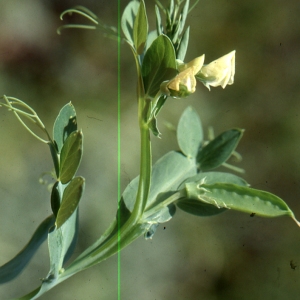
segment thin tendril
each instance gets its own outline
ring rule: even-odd
[[[97,19],[98,19],[96,15],[88,9],[82,6],[75,6],[74,8],[66,10],[60,15],[60,19],[63,20],[63,17],[67,14],[71,14],[75,13],[80,15],[86,18],[92,22],[96,25],[91,25],[73,24],[69,24],[61,26],[57,29],[57,32],[60,36],[62,29],[72,28],[81,29],[87,29],[92,30],[97,29],[97,25],[100,26],[105,32],[104,35],[109,38],[116,40],[118,40],[117,30],[115,27],[109,26],[101,22],[100,19],[98,22]]]
[[[68,24],[66,25],[61,26],[57,29],[57,33],[60,35],[61,34],[61,30],[64,29],[71,28],[84,29],[88,29],[93,30],[97,28],[97,27],[92,25],[88,25],[72,24]]]
[[[96,20],[98,19],[97,15],[92,12],[92,11],[85,7],[80,5],[78,5],[73,8],[79,10],[80,10],[84,12],[89,15]]]
[[[19,121],[26,129],[29,132],[36,138],[44,143],[48,143],[52,141],[44,125],[37,115],[35,111],[25,103],[22,101],[16,98],[10,97],[5,96],[1,97],[6,101],[7,104],[3,103],[2,102],[0,106],[3,106],[12,111]],[[25,117],[35,124],[46,134],[49,139],[50,140],[45,140],[41,138],[31,130],[21,118],[19,114]],[[31,114],[23,111],[12,106],[13,105],[18,105],[24,107],[33,113]]]
[[[61,13],[60,18],[62,20],[63,20],[64,15],[69,14],[76,13],[83,16],[84,17],[88,19],[92,22],[97,25],[99,24],[97,20],[93,17],[86,13],[76,9],[69,9]]]

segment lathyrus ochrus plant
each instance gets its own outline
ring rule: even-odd
[[[128,44],[132,51],[135,61],[137,73],[137,86],[138,124],[140,131],[140,174],[126,187],[119,202],[115,219],[101,237],[66,266],[65,264],[75,249],[78,231],[78,206],[84,190],[84,179],[75,175],[81,160],[83,145],[83,134],[77,127],[76,111],[71,103],[65,105],[59,113],[54,124],[52,138],[34,110],[23,102],[12,97],[3,96],[1,106],[13,112],[22,124],[39,140],[49,145],[54,166],[56,181],[52,188],[50,203],[53,214],[45,219],[36,230],[29,242],[15,257],[0,268],[0,281],[4,283],[16,277],[24,268],[42,242],[48,237],[50,269],[38,288],[20,299],[36,299],[50,289],[75,274],[103,261],[116,253],[142,235],[147,239],[152,238],[159,224],[171,220],[178,208],[188,213],[200,216],[212,216],[231,209],[264,217],[290,216],[299,225],[293,213],[283,200],[268,192],[254,189],[242,178],[230,173],[213,171],[221,165],[240,171],[236,168],[225,163],[232,155],[236,155],[235,150],[243,134],[243,129],[231,129],[208,141],[204,140],[200,118],[193,108],[187,107],[180,118],[177,129],[177,139],[179,148],[164,155],[152,165],[151,146],[151,132],[154,137],[160,137],[157,121],[158,115],[165,102],[188,96],[196,91],[197,84],[202,83],[208,88],[233,84],[235,71],[235,50],[208,64],[204,63],[205,59],[204,54],[186,63],[184,61],[188,46],[190,28],[185,26],[187,16],[190,11],[189,0],[171,0],[167,9],[157,1],[155,8],[156,16],[156,30],[149,32],[146,10],[144,1],[133,0],[126,6],[121,21],[124,36],[122,40]],[[78,13],[92,21],[95,25],[64,25],[59,30],[70,27],[94,29],[99,28],[105,31],[106,35],[120,41],[120,35],[116,29],[100,23],[95,15],[85,8],[79,6],[62,13],[61,18],[67,13]],[[29,128],[24,119],[37,125],[45,134],[47,139],[43,139]],[[165,28],[162,24],[162,14],[165,18]]]

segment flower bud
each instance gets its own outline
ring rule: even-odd
[[[179,62],[178,67],[179,74],[174,78],[168,82],[164,82],[161,86],[161,90],[168,95],[175,98],[181,98],[186,97],[191,94],[195,92],[196,88],[196,82],[195,75],[199,72],[203,65],[204,59],[204,55],[199,57],[186,64]]]
[[[229,85],[233,84],[234,80],[235,70],[235,50],[226,55],[214,61],[207,65],[205,65],[201,68],[200,72],[196,74],[196,78],[199,80],[210,90],[210,86],[216,87],[221,85],[224,90],[227,84]]]

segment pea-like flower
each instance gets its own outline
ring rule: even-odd
[[[195,92],[196,88],[196,81],[195,76],[201,69],[203,65],[204,59],[204,54],[203,56],[198,57],[186,64],[182,63],[178,63],[178,70],[179,72],[176,77],[169,81],[165,82],[161,85],[161,91],[167,95],[176,98],[181,98],[186,97],[191,94]]]
[[[232,85],[234,81],[235,69],[235,50],[226,55],[208,64],[203,66],[200,71],[196,74],[196,78],[199,80],[210,90],[210,86],[216,87],[221,85],[223,89],[228,85]]]

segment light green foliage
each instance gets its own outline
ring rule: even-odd
[[[174,49],[171,42],[168,37],[164,35],[159,35],[153,42],[147,51],[144,58],[142,66],[142,73],[144,85],[145,93],[151,97],[155,97],[158,92],[163,81],[169,80],[173,78],[176,74],[176,59]]]
[[[198,168],[202,171],[210,170],[218,167],[228,159],[237,146],[243,134],[243,130],[239,129],[233,129],[225,132],[221,134],[211,141],[198,152],[197,157]]]
[[[78,205],[80,200],[83,193],[84,185],[84,179],[81,177],[74,177],[68,185],[64,190],[61,205],[58,211],[56,219],[56,227],[59,228],[67,221],[77,208]]]
[[[140,6],[139,4],[139,8],[134,24],[134,28],[133,32],[134,40],[134,45],[137,51],[138,56],[139,55],[143,53],[145,45],[147,40],[148,30],[148,24],[144,1],[142,0]]]
[[[203,133],[202,128],[199,117],[195,110],[191,107],[188,107],[183,113],[179,121],[177,132],[177,138],[179,146],[181,150],[187,157],[191,158],[195,158],[203,141]]]
[[[60,153],[64,144],[65,141],[72,132],[77,130],[77,127],[76,112],[73,105],[70,102],[63,107],[59,113],[54,124],[53,131],[53,137],[56,143],[58,153]]]
[[[134,1],[129,2],[129,3],[126,7],[122,15],[121,22],[122,30],[127,41],[127,42],[133,46],[135,45],[134,41],[134,27],[135,19],[139,9],[139,1],[134,0]],[[136,31],[139,29],[137,27]],[[135,33],[137,35],[139,34]],[[144,27],[143,30],[144,32]]]
[[[81,131],[74,131],[66,139],[61,151],[60,160],[60,168],[59,177],[60,181],[64,184],[68,183],[74,176],[79,166],[81,160],[82,154],[82,150],[83,136]]]
[[[54,123],[52,139],[34,110],[22,101],[12,97],[4,97],[0,105],[12,111],[24,127],[37,139],[49,145],[57,179],[53,186],[49,201],[53,214],[41,223],[26,246],[9,262],[0,267],[0,283],[14,279],[24,268],[44,240],[48,237],[48,244],[50,269],[39,287],[21,299],[36,299],[50,289],[77,273],[103,261],[116,253],[142,235],[147,239],[153,237],[160,223],[168,222],[175,216],[177,208],[195,216],[208,217],[230,210],[234,210],[266,217],[289,216],[299,225],[293,213],[284,201],[271,193],[250,188],[248,183],[240,177],[226,172],[210,171],[221,166],[229,167],[227,161],[234,153],[245,130],[239,129],[231,129],[208,141],[205,138],[199,116],[194,108],[188,107],[184,110],[178,122],[177,133],[178,148],[166,153],[152,165],[151,131],[155,137],[160,137],[157,121],[158,115],[167,100],[177,102],[171,97],[182,98],[188,96],[196,91],[196,80],[200,80],[205,86],[225,86],[233,83],[235,70],[235,50],[208,65],[204,65],[204,55],[199,56],[188,63],[183,63],[189,42],[189,27],[185,28],[187,17],[190,11],[189,0],[171,1],[166,9],[158,0],[155,8],[157,29],[149,32],[145,3],[133,0],[125,8],[121,21],[124,38],[134,54],[138,80],[137,96],[138,110],[138,123],[140,131],[140,174],[127,185],[118,204],[116,216],[111,224],[96,241],[66,265],[74,250],[77,242],[79,221],[79,204],[84,192],[85,178],[76,175],[83,154],[83,132],[77,129],[77,118],[75,109],[71,103],[66,104],[59,113]],[[95,29],[98,25],[111,37],[120,38],[114,28],[101,23],[93,13],[83,7],[79,6],[62,13],[61,18],[67,13],[78,13],[97,25],[64,25],[60,28],[82,28]],[[48,139],[43,139],[29,128],[22,118],[26,118],[41,129]],[[163,27],[162,14],[166,20]]]

